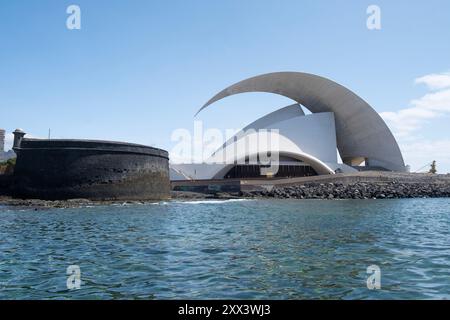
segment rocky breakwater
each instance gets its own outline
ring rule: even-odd
[[[406,183],[393,181],[384,183],[378,182],[360,182],[345,184],[336,182],[324,183],[312,183],[288,186],[276,186],[262,190],[243,192],[241,196],[248,197],[256,197],[306,199],[385,199],[408,198],[427,198],[450,197],[450,183],[434,183],[410,182]]]

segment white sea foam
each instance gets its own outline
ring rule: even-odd
[[[171,203],[182,204],[224,204],[232,202],[253,201],[250,199],[226,199],[224,200],[201,200],[181,201],[175,201]]]
[[[216,199],[212,199],[210,200],[182,200],[166,201],[154,202],[132,203],[120,203],[112,204],[112,206],[116,206],[121,207],[125,206],[142,205],[160,205],[165,206],[163,205],[182,204],[224,204],[233,202],[252,201],[252,199],[226,199],[220,200]]]

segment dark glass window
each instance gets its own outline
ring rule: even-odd
[[[311,166],[307,165],[280,165],[276,174],[269,177],[282,178],[304,177],[307,176],[316,176],[317,174],[315,170]],[[236,165],[225,175],[225,179],[255,178],[267,178],[261,175],[261,169],[264,166],[256,165]]]

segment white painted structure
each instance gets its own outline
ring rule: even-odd
[[[278,157],[272,156],[275,160],[271,165],[295,165],[301,162],[309,165],[319,174],[332,174],[339,168],[344,172],[352,172],[356,170],[337,161],[337,152],[334,114],[330,112],[305,115],[300,105],[296,104],[278,110],[257,120],[240,131],[215,152],[211,156],[204,164],[171,164],[171,180],[188,180],[223,179],[232,167],[238,163],[244,163],[246,158],[257,160],[256,155],[261,154],[278,153]],[[265,134],[271,136],[271,141],[277,141],[276,146],[265,144],[257,144],[258,137],[267,141]],[[267,133],[261,131],[267,128]]]
[[[337,172],[356,172],[355,166],[363,164],[369,167],[392,171],[406,171],[403,159],[394,137],[380,116],[362,99],[346,88],[330,80],[310,74],[290,72],[283,72],[258,76],[238,83],[224,90],[211,99],[200,111],[216,101],[231,95],[246,92],[267,92],[279,94],[295,100],[296,104],[275,111],[253,122],[238,133],[215,152],[211,156],[204,164],[171,164],[171,180],[226,179],[231,169],[237,165],[250,164],[267,165],[268,163],[255,156],[269,153],[272,159],[271,165],[277,167],[310,166],[316,175],[333,174]],[[277,141],[277,146],[258,143],[263,130],[267,130],[271,141]],[[313,114],[305,115],[302,106],[310,110]],[[275,173],[270,170],[260,170],[269,176]],[[338,149],[344,163],[338,163]]]

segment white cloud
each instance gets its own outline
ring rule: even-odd
[[[411,103],[417,108],[424,110],[439,112],[450,112],[450,89],[445,89],[447,90],[442,90],[437,92],[429,93],[418,99],[413,100]]]
[[[450,73],[442,73],[440,74],[432,74],[424,76],[415,80],[416,84],[424,84],[432,91],[417,99],[412,100],[409,107],[393,112],[384,112],[380,114],[392,130],[398,141],[406,162],[411,165],[413,171],[435,159],[441,167],[441,173],[450,172],[450,140],[446,139],[437,141],[433,141],[422,138],[418,138],[413,134],[433,120],[450,114]]]
[[[399,137],[405,137],[409,135],[414,131],[419,129],[430,120],[450,113],[450,88],[445,89],[450,86],[450,74],[433,74],[422,77],[415,80],[416,83],[425,84],[431,89],[440,89],[440,90],[426,94],[419,99],[415,99],[410,102],[411,107],[394,112],[386,112],[380,113],[384,120],[389,124],[395,135]]]
[[[423,84],[427,85],[429,89],[433,90],[437,90],[441,89],[448,88],[450,87],[450,72],[447,73],[435,74],[433,74],[427,75],[416,79],[415,82],[417,84]]]
[[[434,111],[416,107],[413,108],[403,109],[396,112],[384,112],[380,114],[383,118],[389,125],[392,130],[396,136],[401,137],[407,137],[414,131],[421,128],[421,127],[427,120],[432,119],[439,115]]]
[[[434,141],[423,139],[420,140],[400,143],[400,147],[407,163],[411,165],[411,171],[413,172],[422,169],[421,172],[427,171],[430,167],[428,166],[433,160],[437,160],[437,165],[438,173],[446,173],[450,172],[450,139]],[[423,166],[427,166],[424,169]]]
[[[14,138],[12,133],[6,133],[5,138],[5,151],[7,151],[11,149],[12,149],[13,144],[13,140]]]

